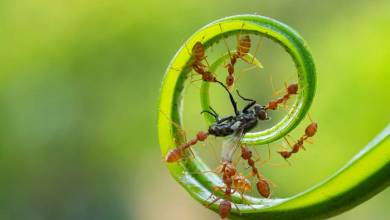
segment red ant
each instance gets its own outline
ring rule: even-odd
[[[169,120],[169,117],[162,111],[159,112],[164,115],[174,126],[179,132],[181,134],[181,138],[183,138],[185,143],[181,145],[180,146],[170,150],[167,154],[165,158],[165,161],[169,163],[176,162],[182,158],[186,149],[190,149],[190,147],[194,145],[199,141],[205,141],[207,138],[209,134],[208,132],[200,131],[196,134],[195,138],[194,138],[189,141],[186,140],[186,133],[180,126],[180,125],[171,120]]]
[[[166,162],[170,163],[175,162],[181,159],[183,156],[184,151],[194,145],[199,141],[205,141],[209,135],[208,132],[201,131],[197,133],[196,137],[178,147],[169,151],[165,158]]]
[[[194,71],[200,75],[201,75],[203,81],[214,82],[217,80],[213,73],[209,71],[206,69],[207,65],[203,65],[202,61],[205,60],[207,64],[205,49],[204,45],[199,41],[197,41],[192,48],[191,53],[186,44],[185,45],[186,48],[188,53],[191,57],[191,59],[190,64],[186,65],[186,67],[191,67]],[[180,71],[176,68],[172,67],[173,70]]]
[[[235,189],[240,195],[242,200],[244,201],[244,196],[245,192],[250,191],[252,187],[250,182],[241,174],[235,174],[237,175],[233,176],[233,185]]]
[[[196,72],[202,76],[202,80],[210,82],[214,82],[216,81],[216,77],[209,71],[204,68],[207,66],[202,63],[202,60],[206,59],[205,53],[205,49],[203,44],[202,43],[198,41],[199,42],[196,42],[192,49],[192,56],[194,60],[193,61],[191,65],[191,66]]]
[[[306,141],[309,137],[313,137],[316,134],[318,125],[314,122],[313,122],[307,126],[305,130],[305,134],[300,137],[296,143],[292,146],[291,145],[288,141],[289,140],[285,139],[289,145],[292,149],[291,151],[286,151],[288,150],[277,152],[285,159],[287,159],[291,157],[293,153],[297,153],[300,149],[301,148],[305,148],[303,147],[304,141]]]
[[[236,63],[238,58],[242,58],[249,53],[251,46],[251,40],[249,35],[245,35],[241,37],[239,36],[238,35],[236,52],[232,54],[231,55],[230,50],[224,37],[224,42],[228,50],[230,58],[230,63],[229,63],[224,67],[226,67],[228,71],[228,75],[226,78],[226,84],[229,88],[230,87],[234,84],[235,78],[234,79],[235,65]],[[221,32],[223,32],[221,24],[218,26],[220,26]],[[241,28],[243,28],[244,24],[243,23]],[[253,56],[252,63],[254,58]]]
[[[270,194],[270,188],[268,183],[260,174],[258,170],[255,165],[255,161],[252,158],[252,151],[247,147],[242,145],[241,148],[241,157],[245,160],[247,160],[248,164],[252,169],[252,175],[257,177],[257,181],[258,180],[256,184],[257,189],[260,195],[266,198],[269,198]]]
[[[291,95],[296,95],[298,90],[298,84],[294,83],[295,84],[286,85],[286,94],[279,98],[275,100],[269,102],[265,107],[265,109],[267,109],[276,110],[279,104],[286,103],[288,99],[289,99]]]
[[[230,215],[230,212],[232,207],[232,202],[230,201],[229,200],[231,196],[237,190],[233,190],[232,188],[234,180],[233,180],[236,175],[237,170],[236,169],[232,163],[227,161],[224,161],[222,165],[218,168],[219,172],[223,174],[222,179],[225,185],[225,187],[215,187],[212,191],[221,190],[225,188],[223,201],[219,204],[219,214],[222,219],[224,219]],[[208,208],[213,204],[218,201],[222,199],[221,197],[218,197],[215,199],[207,205],[207,209]],[[239,210],[238,206],[234,203],[233,203],[236,207],[238,211]],[[213,193],[210,197],[214,194],[215,193]]]
[[[241,37],[238,41],[237,49],[235,53],[230,56],[230,63],[229,63],[224,67],[226,67],[228,71],[228,75],[226,78],[226,84],[229,88],[230,87],[233,85],[234,81],[234,74],[235,70],[234,66],[236,63],[238,58],[242,58],[243,57],[249,52],[251,45],[251,40],[249,36],[250,35],[246,35],[242,37]]]

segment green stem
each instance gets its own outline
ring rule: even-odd
[[[181,126],[182,100],[182,93],[190,69],[188,64],[192,61],[188,50],[198,41],[202,41],[206,48],[219,41],[224,37],[240,33],[249,33],[261,35],[269,38],[282,45],[291,56],[296,65],[300,92],[296,102],[288,113],[278,124],[267,130],[247,134],[243,141],[252,144],[262,144],[269,143],[283,137],[296,127],[305,116],[311,104],[315,91],[315,70],[312,58],[303,39],[294,31],[290,27],[272,19],[266,17],[251,15],[240,15],[222,19],[212,23],[201,29],[190,38],[177,53],[168,67],[162,86],[159,107],[158,128],[160,147],[164,156],[175,146],[175,140],[179,139],[180,134],[172,121]],[[238,204],[242,215],[238,215],[238,210],[232,209],[232,218],[245,219],[257,219],[264,216],[269,219],[292,218],[310,218],[330,216],[336,214],[361,202],[388,186],[389,182],[389,129],[387,129],[358,156],[328,180],[314,188],[290,198],[278,199],[263,199],[248,197],[249,205],[244,204],[238,195],[232,196],[232,201]],[[212,187],[223,185],[220,179],[216,174],[204,172],[210,170],[198,156],[187,158],[181,162],[167,165],[172,175],[190,194],[194,198],[205,205],[209,203],[208,198],[212,192]],[[209,96],[204,89],[202,105]],[[210,208],[216,211],[219,204],[214,204]],[[220,23],[223,31],[221,32]]]

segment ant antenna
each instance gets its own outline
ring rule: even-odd
[[[217,80],[215,81],[218,83],[228,92],[230,100],[234,110],[235,114],[238,115],[239,113],[237,108],[237,104],[229,90],[223,83]]]
[[[309,119],[312,123],[313,121],[310,113],[309,111],[308,116]]]
[[[228,45],[225,38],[225,34],[222,29],[222,25],[220,24],[219,23],[220,30],[223,36],[223,40],[225,45],[228,50],[229,57],[231,58],[232,57],[229,46]]]

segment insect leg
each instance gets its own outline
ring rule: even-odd
[[[219,116],[215,114],[214,113],[207,110],[203,110],[200,114],[207,113],[211,115],[215,118],[216,121],[219,121]]]
[[[244,107],[243,112],[245,112],[254,105],[256,104],[256,101],[255,100],[246,98],[242,96],[241,95],[239,92],[239,90],[236,90],[239,97],[246,101],[250,101],[249,105],[248,103],[247,106]]]
[[[235,114],[238,115],[238,113],[239,113],[237,108],[237,104],[229,90],[223,83],[217,80],[216,82],[218,83],[228,92],[230,100],[234,110]]]

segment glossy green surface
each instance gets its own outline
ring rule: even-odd
[[[241,216],[235,208],[232,212],[232,218],[257,219],[264,216],[270,219],[277,219],[289,217],[300,218],[316,218],[334,215],[363,201],[386,187],[389,183],[389,143],[388,138],[389,128],[379,136],[348,164],[328,180],[314,188],[290,198],[280,199],[266,199],[248,198],[251,205],[244,205],[237,196],[232,197],[233,201],[239,205]],[[218,24],[222,25],[227,34],[234,34],[242,28],[248,33],[261,34],[274,40],[284,46],[295,62],[298,72],[300,91],[296,102],[284,119],[272,128],[260,132],[247,134],[243,141],[252,144],[263,144],[272,142],[284,136],[298,125],[305,116],[313,99],[315,90],[315,68],[310,54],[304,42],[297,33],[287,26],[269,18],[251,15],[244,15],[221,19],[203,28],[199,31],[186,42],[186,47],[191,48],[196,41],[202,41],[207,48],[222,37]],[[190,56],[184,45],[177,53],[169,66],[162,85],[160,97],[158,127],[160,146],[164,156],[175,144],[175,139],[178,139],[178,133],[171,121],[181,124],[182,101],[181,96],[189,70],[186,66],[190,60]],[[190,157],[182,162],[167,165],[173,177],[197,200],[204,204],[208,204],[207,199],[210,195],[212,187],[221,183],[218,177],[213,174],[199,174],[210,169],[197,157]],[[210,207],[217,211],[218,203]],[[182,71],[173,70],[178,68]]]

